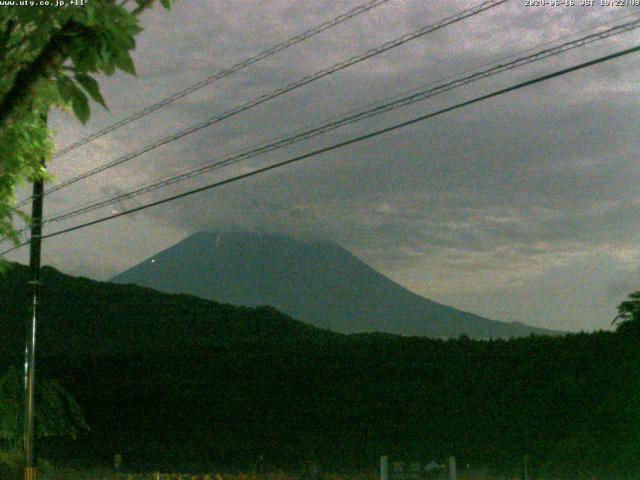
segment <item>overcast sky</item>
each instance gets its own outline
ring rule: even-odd
[[[618,305],[630,292],[640,289],[638,216],[640,212],[638,156],[640,111],[639,54],[633,55],[514,92],[312,159],[136,214],[49,240],[44,247],[43,262],[71,274],[106,279],[199,230],[271,232],[334,240],[392,279],[427,298],[494,319],[567,330],[607,329]],[[428,35],[335,74],[45,198],[45,213],[52,215],[117,192],[121,192],[308,126],[313,126],[360,107],[550,41],[636,13],[640,7],[565,6],[527,7],[524,0],[516,0]],[[94,116],[85,128],[67,112],[53,115],[56,143],[61,147],[365,1],[345,0],[179,0],[171,12],[157,8],[145,16],[135,55],[138,77],[123,75],[100,79],[110,111],[93,104]],[[387,41],[478,3],[468,0],[390,0],[386,4],[208,87],[54,162],[50,169],[60,181]],[[424,114],[535,76],[635,45],[640,37],[636,31],[497,76],[301,144],[63,223],[47,225],[47,232],[178,192]],[[26,250],[9,258],[26,261]]]

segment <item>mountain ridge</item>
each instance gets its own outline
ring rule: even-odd
[[[262,342],[284,345],[312,341],[332,340],[341,335],[300,322],[268,306],[253,308],[223,304],[184,294],[167,294],[149,288],[132,285],[121,285],[68,275],[45,265],[41,272],[42,282],[38,350],[45,355],[88,354],[128,355],[148,351],[203,348],[218,348],[260,337]],[[23,346],[25,317],[30,313],[26,307],[30,304],[29,275],[28,266],[10,262],[8,272],[0,276],[0,321],[4,327],[0,331],[0,357],[7,352],[20,352]]]

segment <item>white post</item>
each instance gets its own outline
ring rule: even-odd
[[[389,480],[389,469],[388,456],[385,455],[380,457],[380,474],[381,480]]]
[[[449,480],[457,480],[456,463],[455,457],[450,455],[449,460]]]

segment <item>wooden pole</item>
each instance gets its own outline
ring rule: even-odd
[[[32,215],[30,249],[30,283],[32,294],[31,316],[27,324],[27,336],[25,346],[25,401],[23,435],[24,461],[25,461],[24,480],[36,480],[36,460],[34,450],[34,407],[36,329],[39,311],[40,279],[41,248],[43,201],[43,179],[38,179],[33,182]],[[41,163],[44,169],[44,158]]]

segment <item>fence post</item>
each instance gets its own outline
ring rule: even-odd
[[[388,456],[385,455],[380,457],[380,476],[381,480],[389,480],[389,467]]]
[[[457,480],[456,463],[455,457],[450,455],[449,460],[449,480]]]

